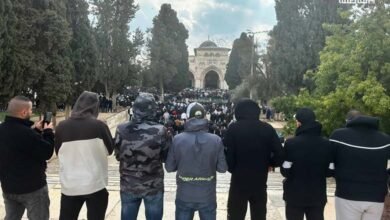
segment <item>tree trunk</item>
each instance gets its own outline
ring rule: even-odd
[[[65,119],[68,119],[70,117],[71,109],[71,105],[70,104],[66,104],[65,109]]]
[[[57,117],[56,119],[57,113],[57,107],[56,103],[51,103],[50,106],[50,108],[52,112],[52,118],[53,128],[55,128],[57,124]]]
[[[117,112],[117,97],[120,95],[117,93],[113,95],[112,98],[112,104],[113,112]]]
[[[160,88],[160,94],[161,96],[160,101],[163,102],[164,102],[164,86],[162,74],[160,74],[159,84]]]
[[[108,84],[106,81],[104,85],[105,87],[105,96],[108,100],[110,98],[110,94],[108,88]]]

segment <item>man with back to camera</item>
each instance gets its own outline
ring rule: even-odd
[[[177,185],[176,202],[176,220],[192,220],[195,211],[198,211],[201,220],[216,220],[216,210],[217,206],[216,199],[216,172],[224,173],[227,169],[227,166],[223,150],[224,150],[221,139],[216,135],[208,133],[208,120],[204,119],[205,115],[205,110],[201,104],[194,102],[187,107],[187,115],[189,119],[184,125],[184,132],[175,136],[166,162],[165,167],[168,172],[172,172],[177,171],[176,178]]]
[[[235,117],[237,121],[230,124],[227,130],[223,141],[226,148],[226,157],[230,173],[232,174],[231,179],[228,202],[228,220],[244,220],[246,215],[248,200],[250,204],[251,219],[258,220],[266,220],[267,186],[266,184],[267,180],[269,167],[278,167],[282,162],[282,146],[279,138],[274,128],[270,125],[259,120],[260,113],[260,109],[257,103],[249,99],[241,99],[235,107]]]
[[[16,96],[9,101],[7,111],[7,115],[4,122],[0,126],[0,178],[6,213],[5,220],[20,220],[27,209],[27,217],[31,220],[49,220],[49,207],[50,203],[45,171],[47,166],[46,160],[50,159],[53,154],[54,146],[54,136],[51,122],[48,124],[41,121],[34,123],[29,120],[32,114],[32,103],[27,97],[21,96]]]
[[[122,209],[121,210],[121,220],[136,220],[138,215],[140,204],[144,200],[146,220],[161,220],[163,216],[164,178],[164,172],[162,164],[165,161],[171,138],[164,126],[155,122],[157,105],[152,94],[146,93],[140,93],[133,105],[133,117],[131,121],[119,125],[116,132],[115,139],[115,152],[116,158],[120,163],[120,192]]]
[[[330,177],[333,173],[334,169],[332,154],[332,149],[329,141],[321,136],[322,125],[317,121],[314,112],[308,108],[299,108],[295,116],[297,128],[294,137],[286,141],[284,147],[284,162],[281,168],[281,174],[286,178],[283,182],[284,193],[283,197],[286,203],[286,219],[291,220],[303,220],[305,215],[307,220],[324,220],[323,211],[327,201],[326,186],[326,177]]]
[[[104,220],[108,202],[108,192],[106,188],[108,184],[108,161],[107,157],[113,153],[113,140],[108,126],[103,122],[97,119],[99,112],[99,99],[96,93],[84,91],[78,98],[73,108],[70,118],[64,121],[60,122],[56,129],[55,140],[55,149],[59,159],[60,167],[61,197],[60,220],[77,220],[81,207],[86,203],[88,219],[99,220]]]
[[[334,149],[334,153],[336,188],[335,196],[336,216],[336,220],[377,220],[381,219],[384,205],[384,200],[387,193],[387,181],[388,177],[386,169],[390,155],[390,137],[386,134],[379,131],[379,119],[371,116],[366,116],[355,110],[351,110],[347,115],[345,128],[336,129],[329,137]]]

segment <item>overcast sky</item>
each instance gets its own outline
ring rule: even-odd
[[[234,39],[239,37],[242,32],[248,30],[257,31],[270,30],[276,23],[274,4],[274,0],[135,0],[140,7],[135,18],[130,25],[132,30],[138,27],[145,31],[148,28],[152,27],[152,19],[158,14],[161,4],[166,3],[170,3],[173,9],[177,11],[179,20],[184,24],[189,32],[189,38],[187,42],[190,54],[193,54],[193,48],[198,46],[210,36],[210,40],[212,40],[220,46],[231,47]],[[260,34],[256,37],[259,42],[264,42],[267,34]]]

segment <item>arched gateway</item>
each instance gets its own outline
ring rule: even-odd
[[[210,41],[204,41],[199,47],[194,49],[195,55],[189,56],[190,74],[190,80],[189,84],[191,83],[192,87],[196,88],[229,89],[225,80],[226,66],[228,62],[229,58],[229,53],[230,49],[226,48],[218,47],[214,42]]]

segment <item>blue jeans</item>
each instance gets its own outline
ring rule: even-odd
[[[49,208],[50,202],[48,194],[48,189],[47,185],[40,189],[30,193],[22,194],[11,194],[3,193],[5,208],[6,215],[4,219],[7,220],[20,220],[22,217],[26,208],[27,210],[27,215],[28,219],[33,220],[49,220]]]
[[[142,201],[144,200],[146,220],[161,220],[163,216],[163,192],[160,192],[154,195],[142,196],[135,195],[130,193],[121,192],[121,203],[122,207],[121,212],[121,220],[136,220],[138,215],[139,208]]]
[[[217,206],[216,202],[208,203],[199,203],[185,202],[178,200],[176,200],[176,220],[193,220],[195,210],[196,211],[200,212],[199,213],[200,220],[216,220],[216,210]]]

